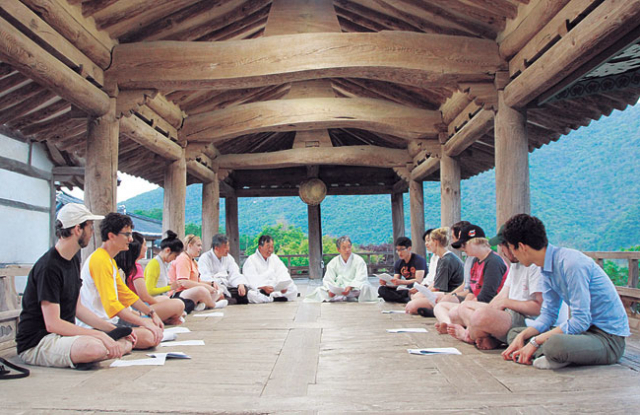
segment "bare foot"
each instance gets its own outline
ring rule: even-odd
[[[498,340],[490,336],[486,337],[483,337],[476,339],[475,343],[477,348],[481,350],[489,350],[497,348],[500,343]]]
[[[467,329],[462,326],[458,324],[449,324],[447,330],[448,334],[457,339],[469,343],[473,343],[470,337]]]
[[[447,334],[447,332],[448,324],[443,322],[439,322],[435,324],[435,327],[439,334]]]

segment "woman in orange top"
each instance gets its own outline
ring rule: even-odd
[[[229,303],[224,299],[224,295],[215,282],[200,282],[198,267],[195,258],[199,256],[202,250],[202,244],[201,239],[197,236],[191,234],[186,236],[184,241],[185,249],[176,259],[171,265],[169,272],[170,284],[177,282],[178,287],[171,298],[179,298],[188,299],[196,303],[195,311],[200,311],[206,308],[222,308]]]

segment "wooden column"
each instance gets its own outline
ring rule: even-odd
[[[314,206],[308,205],[308,214],[309,262],[309,278],[323,278],[322,255],[322,240],[321,217],[321,209],[320,205]]]
[[[183,239],[185,235],[185,216],[187,172],[186,165],[186,161],[183,149],[183,153],[179,160],[168,163],[164,178],[164,195],[163,218],[163,233],[167,230],[172,230],[177,234],[179,238]]]
[[[504,98],[504,91],[498,91],[498,111],[495,118],[495,159],[497,218],[497,224],[498,228],[516,213],[530,213],[530,197],[528,151],[528,141],[526,129],[526,114],[524,110],[518,111],[506,105]]]
[[[405,235],[405,229],[403,195],[402,193],[392,193],[391,196],[392,220],[393,228],[393,238],[394,242],[400,237]],[[398,256],[394,249],[394,260],[398,260]]]
[[[219,232],[219,215],[220,211],[219,202],[219,183],[217,179],[217,173],[215,173],[216,179],[210,182],[203,183],[202,190],[202,230],[203,252],[210,249],[212,237]]]
[[[238,226],[238,198],[234,196],[227,196],[225,200],[225,205],[226,235],[229,241],[230,251],[230,256],[231,254],[240,266],[239,228]]]
[[[409,184],[410,198],[410,216],[411,236],[413,248],[413,252],[424,257],[426,256],[426,248],[422,239],[422,236],[425,230],[424,213],[424,201],[423,186],[422,182],[411,180]]]
[[[116,118],[116,99],[111,97],[108,113],[98,118],[88,117],[87,144],[84,181],[84,203],[92,213],[102,215],[116,211],[119,132],[119,124]],[[82,255],[88,255],[101,245],[101,239],[97,223],[95,229],[92,240],[84,250]]]
[[[455,223],[461,221],[461,195],[460,190],[461,172],[458,160],[443,153],[440,162],[441,186],[441,226],[451,227]]]

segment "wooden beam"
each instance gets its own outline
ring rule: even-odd
[[[451,137],[444,146],[444,151],[448,156],[453,157],[457,156],[476,141],[480,137],[489,131],[493,126],[494,112],[490,110],[482,109],[460,130]]]
[[[428,159],[419,165],[411,171],[411,181],[421,181],[425,178],[431,175],[440,169],[440,157],[429,157]]]
[[[513,31],[500,42],[500,53],[503,58],[510,59],[528,43],[570,0],[539,0],[534,7]]]
[[[157,94],[145,104],[175,128],[179,129],[182,127],[185,115],[178,105],[168,101],[162,94]]]
[[[60,34],[73,44],[94,62],[99,65],[102,69],[106,69],[111,64],[111,49],[115,43],[106,32],[98,31],[91,19],[85,19],[82,15],[80,10],[68,4],[63,0],[20,0],[28,6],[40,16]]]
[[[185,235],[185,213],[186,199],[187,171],[185,159],[181,148],[182,155],[176,160],[168,163],[164,172],[164,178],[163,217],[163,233],[169,230],[174,231],[180,239],[184,239]]]
[[[602,3],[579,23],[560,40],[523,72],[505,88],[505,101],[508,106],[514,108],[524,107],[544,92],[562,80],[583,64],[609,47],[628,32],[634,29],[640,19],[640,0],[610,0]]]
[[[119,45],[114,48],[112,66],[107,72],[123,88],[198,89],[206,88],[215,89],[246,88],[328,77],[360,77],[385,80],[410,85],[452,84],[456,81],[486,80],[488,75],[505,66],[498,54],[497,46],[494,41],[465,37],[403,32],[383,32],[379,33],[312,33],[223,42],[174,42],[170,41],[135,43]]]
[[[424,196],[423,183],[412,180],[409,183],[410,209],[410,231],[412,242],[412,251],[424,258],[426,254],[426,248],[422,236],[425,230],[424,207]]]
[[[169,160],[179,160],[183,155],[183,149],[177,144],[173,142],[150,126],[141,119],[135,115],[131,115],[133,116],[120,118],[120,133],[143,146],[153,152]]]
[[[371,146],[347,146],[345,147],[320,147],[293,149],[266,153],[242,154],[234,154],[222,155],[215,160],[221,169],[250,170],[269,168],[282,168],[311,165],[332,165],[378,167],[403,167],[412,160],[405,150]]]
[[[109,97],[77,73],[55,58],[34,42],[19,31],[0,16],[0,59],[10,64],[23,74],[56,93],[79,108],[94,116],[101,116],[109,111]]]
[[[196,177],[204,183],[209,183],[215,180],[217,180],[217,176],[215,172],[210,169],[197,161],[192,160],[186,162],[187,168],[187,172],[192,175]]]
[[[202,234],[203,250],[207,250],[211,248],[212,237],[219,232],[219,226],[220,208],[219,203],[220,195],[219,182],[216,174],[215,180],[209,182],[203,183],[202,190]]]
[[[36,41],[50,53],[72,68],[80,73],[83,77],[92,79],[100,85],[104,85],[104,77],[103,70],[100,68],[75,46],[65,38],[22,3],[12,0],[0,0],[0,9],[21,25],[20,29],[29,36],[32,40]]]
[[[116,116],[119,118],[123,116],[128,116],[134,113],[137,109],[151,100],[153,96],[157,95],[158,91],[151,89],[144,89],[140,90],[130,90],[120,91],[117,97],[117,101]]]
[[[356,128],[376,131],[390,134],[407,139],[414,139],[438,136],[437,126],[442,122],[440,112],[412,108],[382,100],[362,98],[301,98],[272,101],[257,102],[196,115],[186,120],[182,133],[188,141],[206,141],[215,143],[245,134],[272,131],[294,131],[333,128]]]

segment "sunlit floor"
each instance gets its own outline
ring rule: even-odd
[[[300,298],[298,302],[226,307],[223,317],[198,318],[190,314],[185,325],[192,331],[179,335],[178,340],[202,339],[206,345],[162,348],[158,351],[181,351],[190,355],[192,360],[168,360],[164,366],[109,368],[111,361],[102,363],[98,370],[82,371],[67,369],[32,368],[32,375],[25,379],[5,381],[0,385],[0,412],[15,414],[92,412],[129,413],[319,413],[326,414],[368,412],[393,413],[457,413],[534,414],[579,412],[610,413],[637,413],[640,403],[638,361],[640,346],[637,335],[628,342],[627,355],[620,364],[603,367],[571,367],[556,371],[543,371],[503,361],[497,351],[483,352],[434,331],[435,320],[400,314],[381,314],[384,309],[402,309],[402,305],[383,303],[304,304]],[[463,355],[431,356],[409,355],[405,349],[421,347],[457,347]],[[428,333],[390,334],[386,328],[427,328]],[[298,284],[303,294],[318,283],[303,281]],[[136,352],[125,359],[145,359],[145,352]]]

